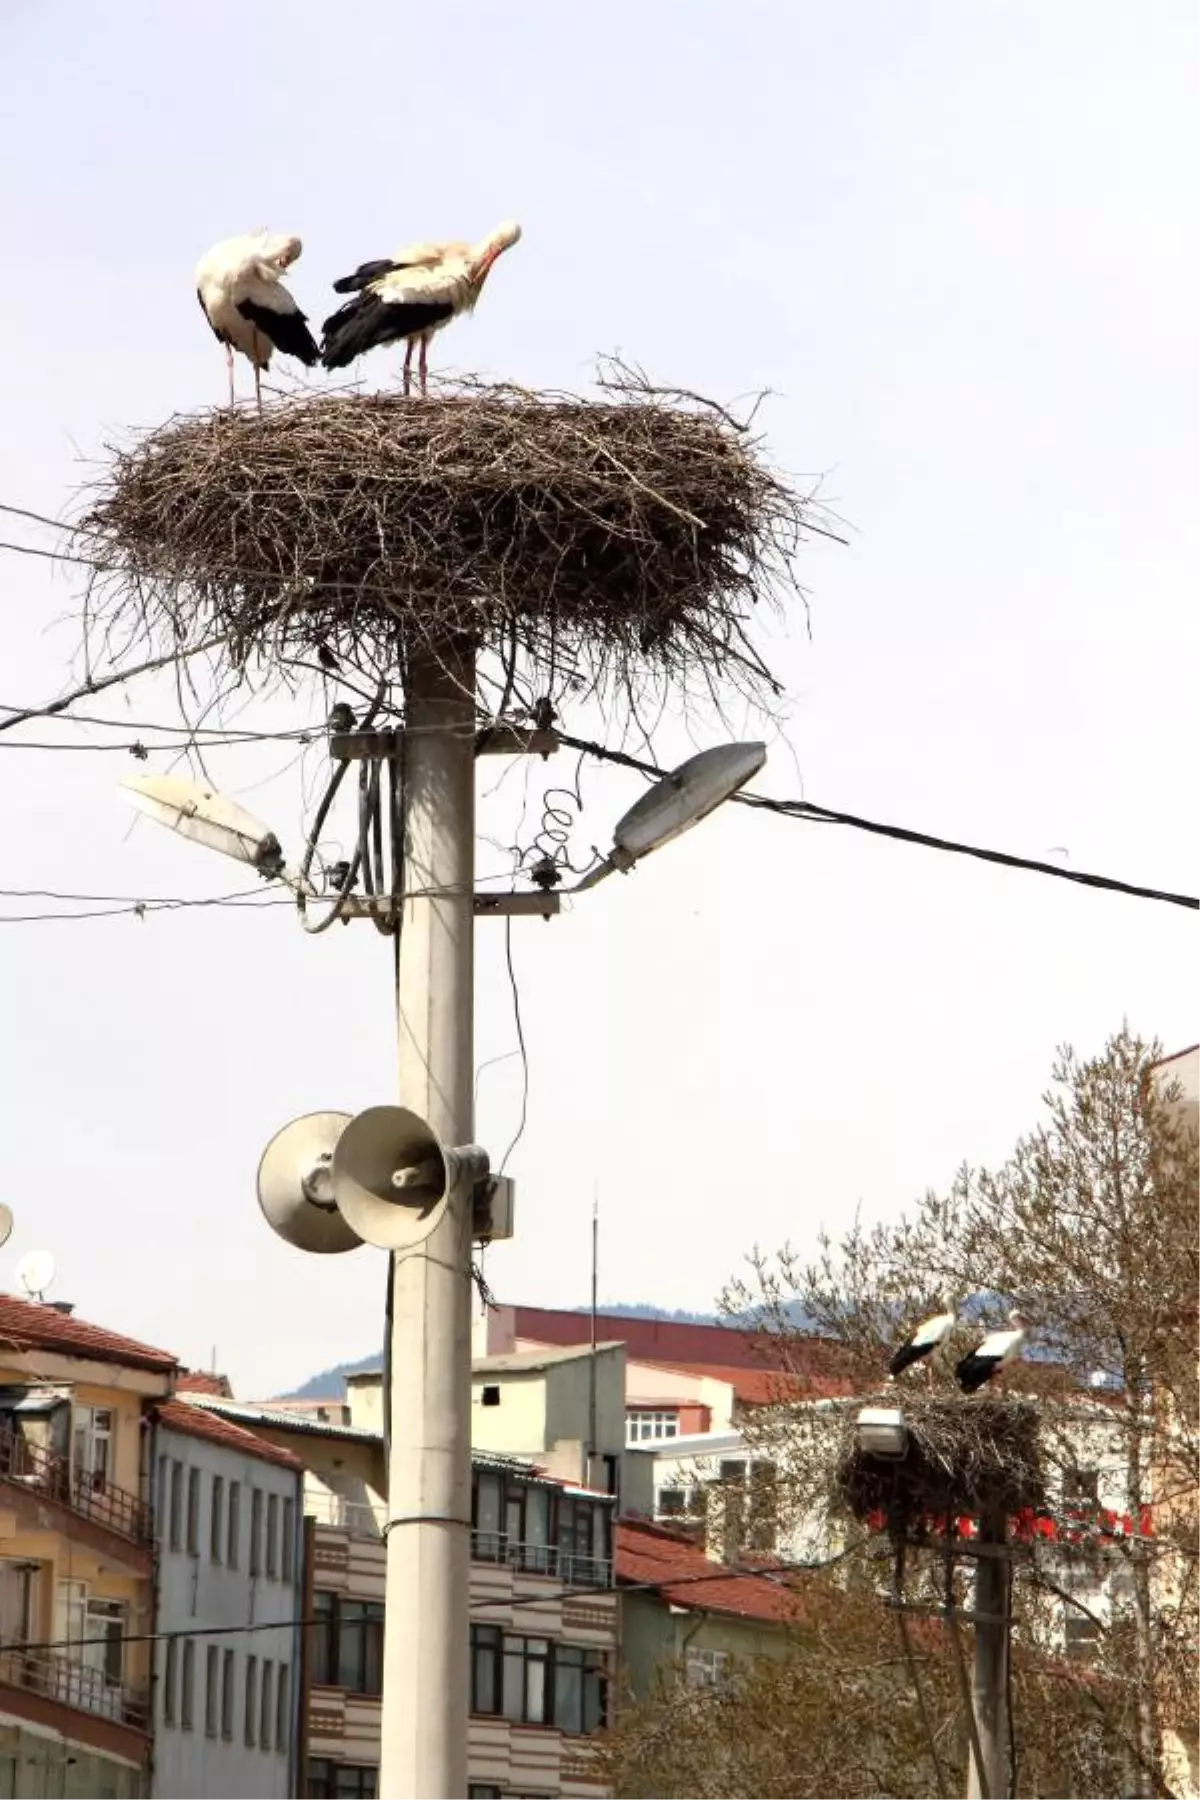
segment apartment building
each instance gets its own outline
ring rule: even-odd
[[[589,1740],[607,1717],[617,1645],[617,1606],[613,1569],[614,1496],[572,1477],[585,1451],[588,1385],[577,1369],[557,1376],[550,1371],[478,1369],[476,1375],[478,1418],[505,1409],[482,1391],[509,1384],[507,1416],[521,1436],[554,1437],[548,1455],[537,1459],[477,1449],[472,1458],[471,1704],[469,1775],[471,1795],[600,1797],[605,1791],[589,1760]],[[304,1460],[307,1557],[306,1615],[318,1621],[304,1643],[301,1682],[302,1794],[372,1797],[377,1791],[385,1572],[383,1528],[386,1517],[380,1379],[353,1382],[348,1405],[354,1424],[313,1419],[311,1407],[290,1412],[285,1402],[257,1408],[198,1394],[189,1403],[289,1446]],[[620,1440],[620,1357],[611,1357],[596,1407]],[[584,1401],[582,1413],[559,1406],[568,1385]],[[553,1395],[546,1409],[547,1374]]]
[[[132,1799],[147,1793],[152,1744],[150,1635],[154,1624],[154,1551],[149,1489],[149,1409],[169,1396],[177,1366],[174,1356],[78,1319],[69,1306],[0,1298],[0,1794]]]
[[[155,1522],[158,1551],[153,1794],[156,1800],[193,1800],[196,1795],[238,1795],[240,1800],[289,1796],[296,1791],[302,1606],[303,1462],[293,1451],[267,1442],[238,1424],[177,1398],[156,1406],[153,1418]]]

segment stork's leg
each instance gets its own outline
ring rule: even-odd
[[[229,393],[229,403],[231,412],[235,409],[234,357],[233,346],[227,343],[225,347]]]
[[[406,397],[410,395],[412,374],[411,366],[415,339],[410,337],[407,341],[403,370],[403,392]]]
[[[427,363],[428,337],[423,334],[420,340],[419,367],[419,383],[422,396],[427,394]]]
[[[263,411],[262,395],[261,390],[261,368],[258,362],[255,360],[254,369],[256,402],[259,415],[261,416]]]

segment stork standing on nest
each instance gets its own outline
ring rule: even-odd
[[[521,227],[510,220],[475,245],[457,241],[415,243],[391,258],[368,262],[334,284],[335,291],[355,296],[323,323],[322,361],[327,369],[343,368],[373,348],[402,341],[407,345],[402,377],[406,396],[411,390],[413,349],[419,348],[418,376],[421,394],[426,393],[428,345],[434,335],[460,314],[473,311],[490,270],[501,254],[520,239]]]
[[[989,1332],[977,1347],[958,1362],[954,1371],[959,1384],[964,1393],[973,1393],[986,1384],[1002,1366],[1018,1357],[1028,1335],[1028,1322],[1018,1311],[1014,1310],[1008,1314],[1010,1329]]]
[[[916,1363],[930,1358],[952,1333],[958,1316],[952,1302],[943,1297],[942,1310],[919,1323],[902,1345],[897,1348],[890,1360],[889,1367],[890,1376],[895,1379],[906,1369]]]
[[[302,252],[301,239],[291,235],[271,235],[264,230],[223,240],[211,249],[196,267],[197,297],[211,328],[226,350],[230,407],[235,405],[233,355],[235,348],[249,359],[254,369],[256,401],[262,412],[261,379],[275,349],[313,367],[320,354],[305,317],[281,277]]]

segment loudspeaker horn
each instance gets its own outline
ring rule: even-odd
[[[384,1105],[365,1109],[346,1126],[335,1148],[332,1165],[333,1189],[341,1217],[365,1242],[386,1250],[404,1251],[421,1242],[436,1226],[461,1180],[476,1179],[487,1172],[487,1154],[476,1146],[444,1148],[425,1120],[404,1107]]]
[[[342,1217],[336,1201],[331,1167],[336,1145],[351,1121],[350,1113],[318,1112],[293,1120],[273,1137],[263,1154],[257,1173],[257,1191],[260,1208],[274,1232],[298,1249],[321,1254],[339,1254],[360,1247],[363,1240]]]

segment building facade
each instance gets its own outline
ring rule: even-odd
[[[287,1797],[297,1791],[299,1684],[303,1591],[303,1465],[299,1456],[183,1399],[172,1399],[155,1408],[153,1427],[155,1522],[158,1556],[155,1677],[153,1794],[157,1800],[191,1800],[200,1795]]]
[[[154,1551],[149,1488],[149,1409],[169,1394],[177,1367],[173,1356],[77,1319],[68,1307],[0,1297],[0,1794],[130,1799],[147,1793],[151,1755],[151,1638],[153,1629]]]
[[[589,1741],[605,1721],[614,1683],[618,1620],[613,1568],[614,1495],[569,1478],[582,1452],[588,1424],[562,1405],[568,1391],[583,1392],[577,1372],[557,1375],[557,1363],[548,1372],[477,1370],[479,1414],[506,1410],[482,1399],[482,1389],[509,1383],[508,1417],[517,1435],[549,1431],[566,1475],[534,1459],[478,1450],[473,1453],[472,1494],[470,1793],[550,1800],[557,1796],[601,1797],[606,1790],[590,1764]],[[372,1796],[378,1791],[386,1509],[379,1379],[350,1385],[351,1425],[314,1419],[310,1408],[290,1414],[285,1402],[257,1408],[199,1395],[192,1403],[292,1449],[305,1463],[306,1617],[317,1621],[305,1634],[301,1657],[300,1792],[307,1795]],[[620,1400],[610,1395],[597,1404],[619,1446],[622,1421]]]

